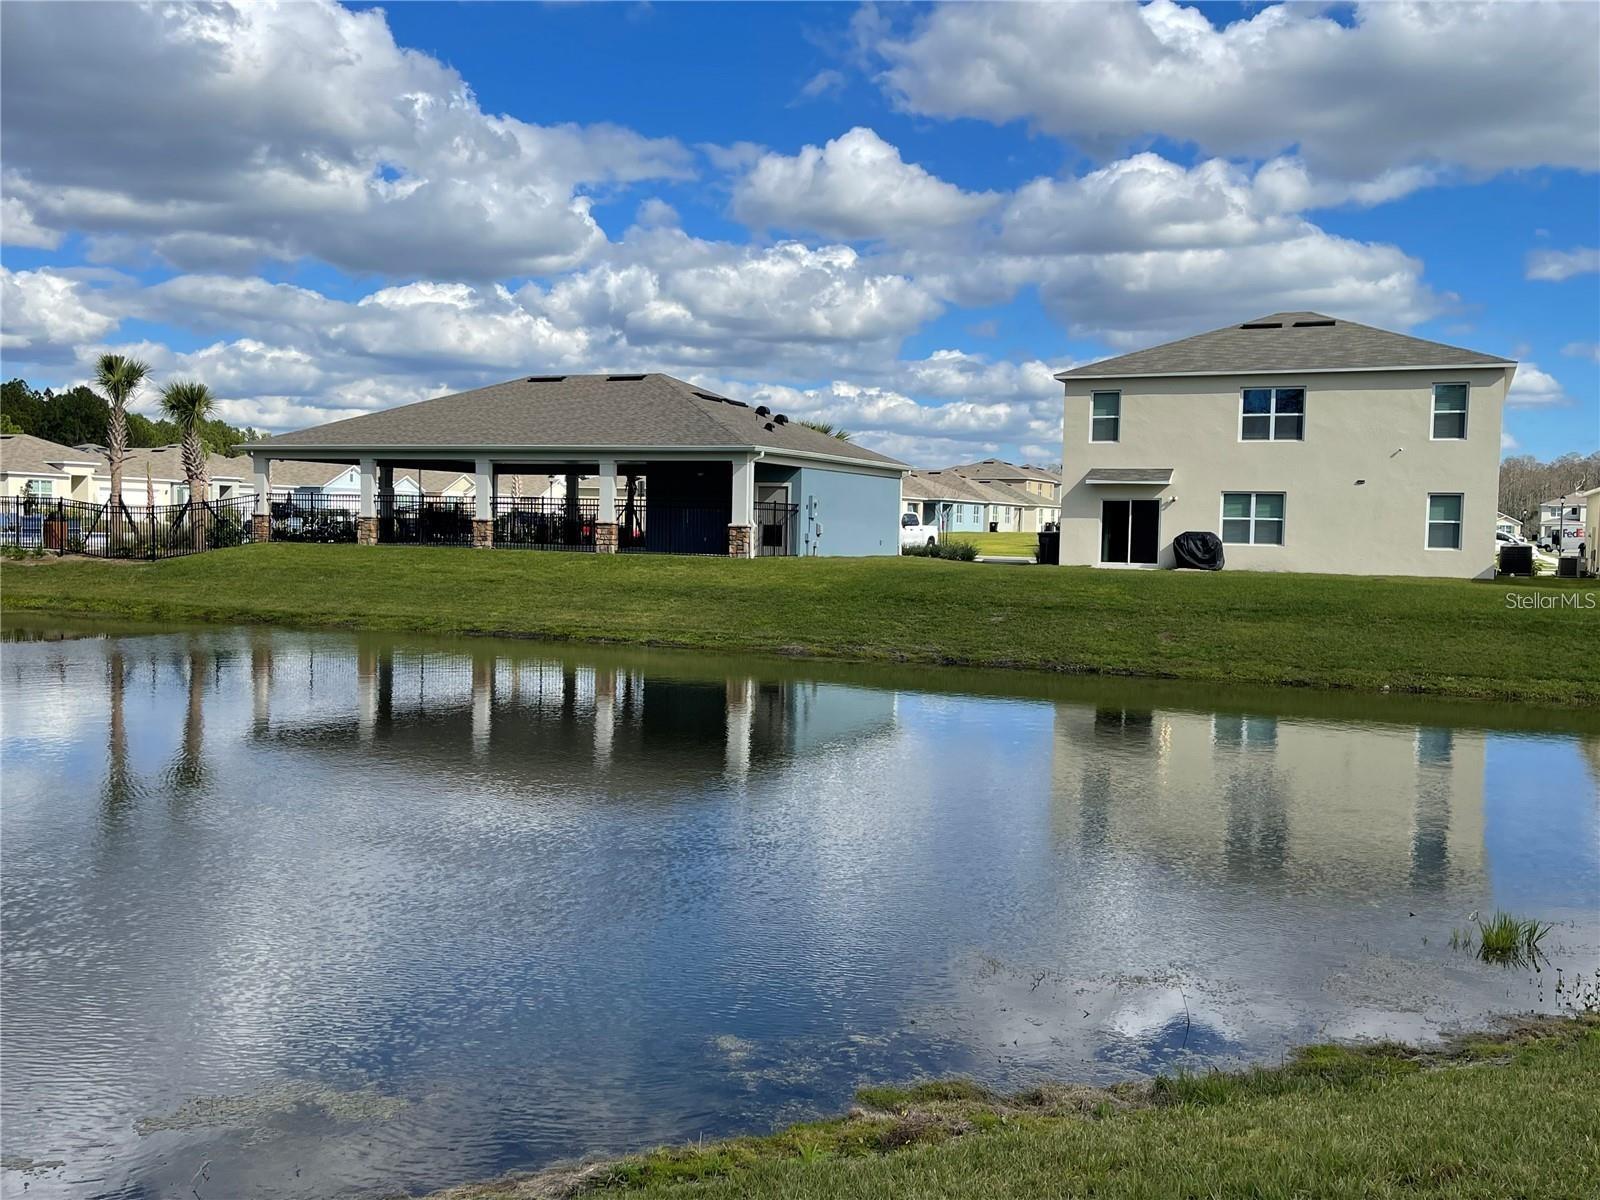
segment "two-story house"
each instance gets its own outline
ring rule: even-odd
[[[1229,569],[1486,578],[1493,574],[1502,409],[1516,362],[1306,311],[1275,314],[1062,372],[1065,400],[1061,554],[1062,564],[1173,567],[1173,538],[1188,530],[1220,535]]]
[[[1587,506],[1587,492],[1580,490],[1540,504],[1538,541],[1542,545],[1553,545],[1564,548],[1573,547],[1588,540],[1590,530],[1586,524]]]

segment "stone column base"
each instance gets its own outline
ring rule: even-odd
[[[752,526],[737,524],[729,524],[728,529],[728,556],[736,558],[750,558],[752,540],[751,542]]]
[[[357,517],[357,544],[370,546],[378,544],[378,521],[376,517]]]
[[[270,540],[271,520],[269,516],[257,514],[251,518],[252,541],[256,543],[264,543]]]
[[[473,548],[492,548],[494,544],[494,524],[492,519],[481,519],[473,518],[471,532]]]
[[[618,549],[618,525],[614,523],[608,523],[601,522],[595,524],[595,549],[596,553],[615,554]]]

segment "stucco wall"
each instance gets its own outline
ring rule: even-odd
[[[895,475],[874,475],[806,466],[796,470],[792,502],[799,505],[800,553],[830,556],[898,555],[898,523],[900,511],[900,478]]]
[[[1502,409],[1508,378],[1503,368],[1269,376],[1068,381],[1065,401],[1061,560],[1064,564],[1099,564],[1101,501],[1109,499],[1160,499],[1159,566],[1173,566],[1172,537],[1187,530],[1221,531],[1221,497],[1225,491],[1285,493],[1284,543],[1278,546],[1228,544],[1228,569],[1461,577],[1492,576]],[[1241,441],[1241,389],[1248,386],[1305,387],[1304,441]],[[1468,382],[1468,435],[1465,440],[1432,441],[1432,384]],[[1436,551],[1426,547],[1426,511],[1430,492],[1463,494],[1462,548]],[[1173,468],[1172,484],[1164,487],[1093,487],[1082,482],[1093,467]],[[1120,441],[1090,443],[1090,394],[1102,390],[1122,391]]]

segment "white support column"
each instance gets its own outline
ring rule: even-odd
[[[744,456],[733,459],[732,514],[730,519],[732,524],[750,526],[754,524],[755,482],[755,460],[753,456]]]
[[[601,459],[598,464],[598,510],[596,519],[599,524],[615,524],[617,520],[616,497],[616,487],[617,465],[615,459]]]
[[[377,467],[375,459],[364,458],[359,461],[360,501],[359,518],[376,518]]]
[[[746,455],[732,458],[732,490],[729,535],[729,555],[736,557],[753,557],[755,549],[754,527],[755,481],[755,456]]]
[[[493,517],[493,462],[487,458],[478,458],[475,464],[475,505],[474,514],[476,519],[482,521],[491,521]]]
[[[264,454],[252,454],[253,481],[255,492],[255,503],[254,514],[258,516],[270,516],[270,459]]]

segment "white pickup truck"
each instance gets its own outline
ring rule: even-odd
[[[939,534],[937,526],[923,524],[921,517],[914,513],[908,512],[902,516],[900,535],[900,545],[902,549],[914,546],[933,546],[938,542]]]

